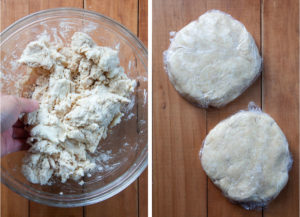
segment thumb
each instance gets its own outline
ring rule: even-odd
[[[25,112],[27,113],[32,112],[38,109],[39,108],[39,104],[38,101],[30,99],[24,98],[18,98],[20,111],[21,113]]]
[[[11,127],[17,120],[21,112],[32,112],[38,109],[39,105],[37,101],[29,99],[14,97],[16,96],[2,96],[1,94],[1,105],[0,103],[1,111],[1,132],[3,132]]]

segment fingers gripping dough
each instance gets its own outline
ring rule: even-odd
[[[273,119],[268,115],[259,111],[242,111],[221,122],[214,128],[209,133],[205,139],[201,153],[201,162],[205,171],[212,181],[222,190],[226,197],[234,201],[240,202],[246,208],[253,208],[266,205],[270,200],[277,196],[286,184],[288,179],[288,171],[291,166],[292,160],[289,152],[287,140],[279,127]]]
[[[178,92],[190,101],[202,107],[214,106],[215,107],[220,107],[225,105],[239,96],[255,79],[259,75],[261,66],[261,58],[254,40],[243,24],[233,18],[229,15],[216,10],[212,10],[205,13],[197,20],[190,23],[178,32],[175,35],[168,50],[164,54],[165,67],[168,73],[170,80]]]

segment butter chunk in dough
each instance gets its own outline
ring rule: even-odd
[[[201,163],[206,173],[214,183],[223,191],[224,195],[234,201],[239,202],[248,209],[266,205],[269,201],[276,197],[286,184],[288,180],[288,172],[292,162],[291,156],[288,148],[288,144],[285,136],[275,121],[268,115],[259,111],[242,111],[221,122],[211,130],[205,139],[201,152]]]
[[[89,154],[94,153],[100,141],[107,137],[107,130],[121,122],[124,107],[131,102],[131,97],[134,91],[136,84],[135,80],[129,79],[120,65],[117,51],[107,47],[100,47],[85,33],[77,32],[73,35],[70,47],[64,47],[60,45],[51,43],[47,37],[42,37],[36,41],[30,42],[25,49],[19,61],[30,68],[26,77],[28,79],[23,83],[24,95],[40,101],[40,110],[24,115],[24,121],[30,131],[30,136],[27,142],[32,146],[23,164],[23,173],[30,182],[43,185],[48,183],[53,176],[60,178],[63,183],[69,179],[80,180],[85,174],[96,166]]]

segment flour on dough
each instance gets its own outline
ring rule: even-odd
[[[220,11],[215,10],[211,10],[200,16],[197,20],[193,21],[180,30],[171,40],[170,47],[164,53],[165,68],[174,87],[182,96],[201,107],[209,107],[207,106],[219,107],[223,106],[235,99],[257,78],[260,72],[261,64],[261,58],[254,40],[243,24],[233,18],[229,15]]]
[[[276,197],[286,184],[288,180],[288,172],[292,162],[291,156],[288,148],[288,144],[285,136],[275,121],[268,115],[259,111],[242,111],[224,120],[211,130],[205,139],[201,153],[201,163],[206,173],[213,182],[223,191],[224,195],[234,201],[240,202],[244,207],[249,209],[265,205],[271,200]]]
[[[24,116],[24,121],[30,131],[30,136],[27,141],[31,146],[29,154],[25,159],[22,170],[26,178],[31,182],[43,185],[48,184],[51,177],[55,176],[61,179],[63,183],[70,179],[78,181],[88,172],[95,168],[95,164],[88,153],[94,153],[100,141],[107,137],[108,129],[120,123],[123,114],[122,110],[130,101],[137,82],[128,78],[123,69],[119,64],[118,52],[108,47],[97,46],[93,40],[86,34],[81,32],[77,32],[73,35],[70,47],[51,43],[47,37],[43,37],[28,44],[19,61],[29,67],[29,71],[26,80],[23,84],[24,88],[24,96],[31,97],[41,102],[39,110]]]

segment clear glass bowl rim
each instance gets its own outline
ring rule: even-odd
[[[16,180],[4,171],[1,169],[1,182],[7,186],[10,189],[20,195],[30,200],[46,205],[58,207],[74,207],[90,205],[103,201],[117,194],[126,188],[137,179],[147,166],[148,162],[148,149],[146,144],[146,146],[139,156],[140,159],[135,166],[131,166],[124,174],[106,186],[106,191],[97,194],[97,191],[94,191],[93,194],[83,200],[79,197],[73,198],[68,196],[65,198],[60,197],[59,199],[50,197],[47,194],[41,195],[34,191],[26,191],[22,183]],[[137,49],[143,57],[138,56],[147,71],[147,64],[148,54],[147,50],[141,41],[129,30],[125,26],[102,14],[84,9],[76,8],[56,8],[52,9],[42,10],[28,15],[18,20],[3,30],[0,34],[1,46],[6,39],[20,27],[17,26],[39,15],[49,15],[54,14],[57,12],[67,12],[81,14],[100,19],[116,28],[127,37],[134,43],[136,51]],[[88,192],[79,196],[87,196]],[[144,57],[145,63],[143,60]]]

